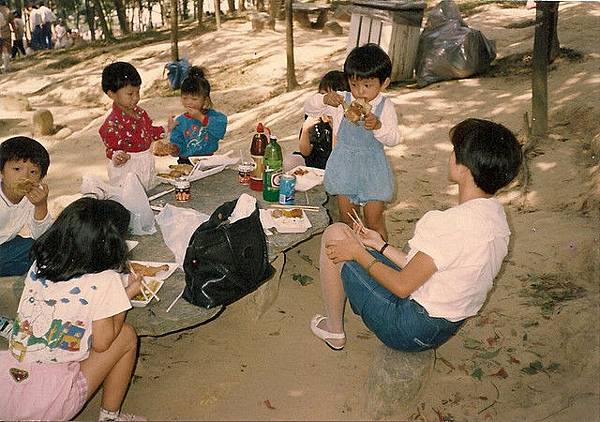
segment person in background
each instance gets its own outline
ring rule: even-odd
[[[66,41],[67,29],[63,22],[62,18],[58,18],[56,25],[54,27],[55,40],[54,44],[54,48],[58,49],[61,48],[66,48]]]
[[[43,44],[45,49],[52,49],[52,44],[53,32],[52,28],[54,23],[57,19],[56,15],[52,11],[52,10],[45,5],[44,1],[40,1],[39,6],[39,11],[42,17],[42,38]]]
[[[219,142],[225,134],[227,125],[227,117],[222,113],[214,109],[210,96],[210,84],[206,78],[204,70],[198,66],[193,66],[189,69],[187,77],[183,81],[181,87],[181,101],[186,112],[176,117],[176,124],[171,133],[170,142],[178,148],[178,164],[191,164],[189,157],[212,155],[218,148]]]
[[[44,37],[43,28],[43,18],[37,3],[28,3],[26,7],[29,13],[29,21],[31,36],[31,43],[29,47],[35,51],[43,49],[45,45],[43,37]]]
[[[10,70],[10,58],[12,46],[11,45],[11,30],[14,30],[14,20],[13,15],[7,5],[7,0],[0,0],[0,52],[2,60],[3,73],[8,73]]]
[[[11,54],[11,58],[14,60],[19,53],[23,58],[26,54],[23,40],[25,35],[25,24],[21,16],[21,11],[17,9],[13,11],[14,39]]]

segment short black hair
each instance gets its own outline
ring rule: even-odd
[[[198,66],[193,66],[189,68],[187,75],[182,82],[181,87],[181,94],[185,94],[204,97],[207,99],[206,108],[212,108],[212,102],[210,98],[211,87],[209,82],[205,76],[205,69]]]
[[[65,281],[79,277],[85,274],[96,273],[111,269],[121,272],[127,272],[127,264],[128,248],[124,238],[129,224],[130,214],[120,203],[110,200],[104,200],[88,197],[84,197],[68,205],[61,213],[51,227],[36,240],[32,246],[31,255],[37,266],[37,275],[53,282]]]
[[[321,80],[319,84],[318,92],[331,90],[336,91],[348,91],[350,90],[347,77],[345,73],[341,71],[337,70],[333,70],[326,73]]]
[[[512,132],[503,125],[483,119],[469,118],[459,123],[450,130],[450,137],[453,145],[457,164],[462,164],[470,170],[477,186],[485,192],[492,195],[507,185],[516,177],[519,172],[523,158],[521,146]]]
[[[344,72],[348,79],[353,78],[363,79],[372,78],[378,78],[379,82],[382,83],[391,76],[392,66],[391,60],[387,53],[379,46],[373,43],[368,43],[362,46],[353,48],[347,57],[344,64]]]
[[[4,169],[6,162],[20,160],[29,161],[40,167],[40,173],[42,178],[46,176],[50,163],[49,153],[41,143],[31,138],[24,136],[16,136],[5,140],[0,146],[0,172]]]
[[[140,75],[134,66],[126,62],[114,62],[104,68],[102,74],[102,88],[105,94],[109,91],[116,93],[120,89],[126,86],[130,85],[134,87],[139,87],[142,81]]]

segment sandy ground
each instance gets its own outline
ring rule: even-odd
[[[598,203],[599,195],[598,148],[594,149],[592,139],[599,133],[600,105],[600,5],[596,3],[561,3],[559,23],[560,46],[581,52],[581,59],[558,58],[549,74],[550,128],[548,137],[540,140],[528,155],[529,179],[502,193],[513,233],[510,252],[489,300],[479,315],[468,321],[458,335],[437,350],[434,371],[418,398],[398,409],[389,419],[437,420],[514,420],[547,421],[600,420],[599,337],[596,325],[599,315],[599,266]],[[138,366],[123,408],[159,420],[345,420],[370,419],[363,409],[364,385],[378,342],[351,312],[347,313],[348,344],[342,353],[333,353],[311,335],[307,325],[311,316],[322,309],[318,279],[319,236],[289,251],[277,301],[258,322],[250,317],[239,302],[230,306],[217,319],[205,325],[160,338],[142,338]],[[279,22],[276,32],[251,33],[248,21],[226,21],[221,31],[186,37],[180,44],[181,54],[209,69],[215,107],[229,115],[230,123],[221,151],[248,149],[255,123],[265,121],[281,139],[285,152],[293,151],[302,118],[302,102],[315,88],[320,75],[343,64],[348,23],[343,21],[344,36],[336,37],[297,28],[295,34],[297,76],[302,88],[285,94],[285,31]],[[435,84],[419,91],[395,86],[386,92],[394,101],[406,142],[386,151],[397,175],[397,196],[385,213],[392,244],[403,245],[411,236],[415,221],[431,208],[446,208],[456,203],[456,189],[446,181],[446,163],[449,150],[448,128],[468,116],[488,118],[501,122],[523,136],[523,114],[530,109],[530,74],[517,65],[504,76],[475,78]],[[42,139],[52,156],[48,178],[52,211],[57,212],[76,197],[82,174],[105,175],[103,149],[96,132],[109,105],[99,86],[102,66],[116,59],[133,62],[143,76],[143,106],[158,123],[181,111],[178,97],[161,97],[162,69],[170,54],[167,41],[145,44],[134,49],[99,48],[96,55],[62,71],[47,67],[65,56],[47,53],[11,74],[0,76],[0,95],[25,95],[33,109],[50,108],[56,124],[73,132],[69,137],[51,136]],[[478,8],[466,21],[496,41],[500,63],[513,55],[528,55],[532,47],[534,26],[514,25],[534,18],[534,11],[490,5]],[[5,108],[0,108],[0,137],[29,132],[32,112]],[[77,419],[95,419],[100,400],[96,397]],[[292,279],[298,273],[314,280],[303,286]],[[162,158],[157,166],[167,166]]]

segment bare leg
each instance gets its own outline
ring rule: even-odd
[[[378,232],[382,237],[384,241],[387,241],[388,235],[383,214],[385,207],[385,203],[382,201],[368,201],[364,207],[365,225],[369,228]]]
[[[346,296],[340,275],[342,264],[334,264],[327,256],[325,246],[329,240],[335,240],[344,239],[352,235],[352,231],[347,225],[340,223],[335,223],[327,228],[322,237],[320,256],[320,278],[322,295],[326,310],[327,319],[320,323],[319,328],[323,329],[332,333],[344,333],[343,319]],[[345,344],[345,339],[332,339],[328,341],[335,346],[340,347]]]
[[[92,351],[89,357],[80,364],[81,370],[86,378],[88,383],[88,399],[91,398],[100,385],[103,384],[102,408],[109,411],[118,411],[121,406],[128,388],[136,359],[137,345],[137,335],[134,329],[131,325],[124,323],[120,332],[107,351],[99,353]]]
[[[358,205],[351,203],[348,197],[342,195],[338,195],[339,214],[339,218],[341,222],[351,227],[352,227],[353,223],[351,219],[347,213],[351,213],[354,208],[357,212],[361,209]]]

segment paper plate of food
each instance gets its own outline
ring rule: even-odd
[[[143,276],[143,284],[142,292],[136,296],[131,300],[132,306],[137,307],[145,307],[152,299],[159,300],[157,293],[164,283],[164,280],[171,276],[177,268],[177,264],[174,263],[143,261],[130,261],[129,263],[131,272]]]
[[[133,297],[130,301],[133,307],[144,307],[148,305],[153,299],[159,300],[157,293],[160,289],[164,283],[164,280],[152,279],[144,279],[144,283],[142,286],[141,292],[137,295]]]
[[[304,166],[299,166],[288,172],[288,174],[296,176],[296,180],[295,191],[306,191],[318,185],[323,183],[323,181],[325,170],[317,168]]]
[[[157,178],[160,182],[174,185],[177,180],[185,180],[192,182],[203,178],[220,172],[225,169],[226,165],[219,165],[202,170],[202,166],[200,162],[195,162],[195,165],[185,164],[177,164],[169,165],[169,171],[157,173]]]
[[[270,217],[272,220],[272,226],[280,233],[302,233],[309,229],[312,226],[303,209],[298,208],[280,209],[268,209]]]

